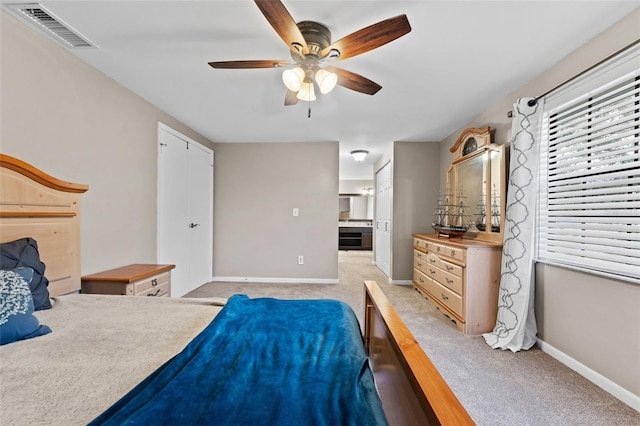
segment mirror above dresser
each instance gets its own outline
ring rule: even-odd
[[[446,173],[445,193],[440,196],[437,209],[434,213],[433,227],[437,235],[452,236],[496,242],[501,242],[503,238],[504,220],[505,180],[505,146],[492,143],[490,127],[483,128],[469,128],[464,131],[450,150],[453,154],[453,160]]]

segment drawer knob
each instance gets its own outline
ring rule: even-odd
[[[447,276],[446,279],[445,277],[447,283],[450,284],[454,283],[453,282],[453,280],[448,278]]]
[[[451,250],[451,254],[450,255],[451,257],[455,257],[455,250]]]
[[[435,275],[436,273],[436,271],[432,269],[429,270],[430,274]]]
[[[152,279],[151,281],[151,285],[153,286],[157,286],[158,284],[158,283],[157,279]]]
[[[444,301],[448,300],[448,296],[446,296],[443,292],[441,295],[443,300],[446,300]]]
[[[161,290],[162,289],[156,289],[158,290],[154,293],[148,293],[147,296],[158,296],[160,294]]]
[[[448,266],[448,264],[446,267],[447,271],[452,271],[454,268],[452,266]]]
[[[430,262],[433,264],[437,263],[436,262],[436,260],[434,259],[430,259]]]

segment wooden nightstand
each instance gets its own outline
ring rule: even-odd
[[[130,265],[82,277],[81,280],[81,293],[96,294],[105,294],[135,296],[170,296],[171,284],[171,271],[176,265],[140,264]]]

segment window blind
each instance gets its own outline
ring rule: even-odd
[[[640,66],[632,71],[586,92],[582,86],[576,90],[572,100],[567,102],[567,92],[563,93],[564,103],[555,107],[545,107],[542,133],[537,253],[539,261],[548,262],[609,275],[640,283]]]

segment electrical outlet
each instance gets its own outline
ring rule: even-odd
[[[295,217],[299,216],[299,209],[297,208],[293,208],[293,216]]]
[[[304,258],[301,254],[299,257],[298,255],[298,264],[300,265],[304,264]]]

